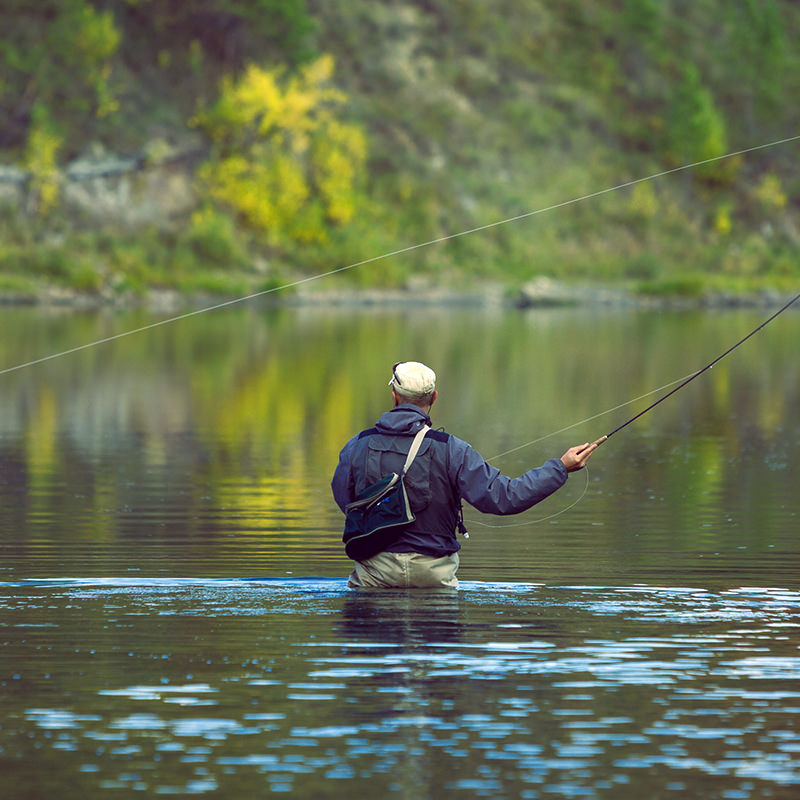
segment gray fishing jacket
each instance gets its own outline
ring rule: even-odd
[[[417,519],[406,527],[389,550],[393,552],[415,552],[436,557],[453,553],[459,549],[456,533],[461,497],[481,512],[502,515],[520,513],[549,496],[566,482],[568,473],[560,459],[554,458],[514,479],[503,475],[466,442],[444,432],[429,430],[404,480],[411,507]],[[414,435],[424,425],[431,425],[430,417],[413,404],[402,404],[383,414],[374,427],[363,431],[351,439],[341,451],[331,485],[335,501],[342,510],[365,488],[391,472],[400,473]]]

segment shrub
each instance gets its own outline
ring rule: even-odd
[[[198,172],[211,198],[233,210],[254,230],[264,233],[271,244],[325,241],[327,225],[346,225],[354,217],[366,156],[366,138],[359,128],[337,118],[347,97],[331,85],[334,65],[331,56],[323,56],[290,75],[279,69],[269,70],[251,64],[239,80],[225,79],[217,105],[194,120],[194,124],[204,129],[216,144],[216,153]]]

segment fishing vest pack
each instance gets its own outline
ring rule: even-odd
[[[415,520],[415,516],[411,509],[404,481],[404,476],[415,459],[424,438],[430,427],[425,425],[418,431],[413,440],[401,473],[390,473],[366,488],[350,503],[345,507],[345,525],[342,539],[347,556],[356,561],[362,561],[384,550],[393,543],[399,534],[401,527]]]

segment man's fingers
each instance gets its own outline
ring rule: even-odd
[[[591,443],[586,442],[582,445],[576,446],[573,450],[576,456],[582,460],[588,458],[591,453],[601,444],[607,440],[609,436],[605,435]]]
[[[579,470],[583,468],[591,455],[600,444],[609,437],[605,436],[591,443],[587,442],[581,445],[574,446],[567,451],[561,459],[568,471],[570,472]]]
[[[577,465],[581,468],[585,465],[591,455],[599,445],[600,441],[589,443],[588,442],[573,448],[573,454]]]

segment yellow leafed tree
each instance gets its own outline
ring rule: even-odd
[[[47,214],[57,205],[59,193],[59,173],[57,158],[62,142],[55,130],[45,109],[38,105],[34,110],[23,163],[31,173],[31,187],[39,213]]]
[[[214,200],[231,208],[251,227],[266,234],[268,241],[275,246],[287,241],[308,242],[325,241],[328,226],[348,224],[355,213],[366,156],[366,138],[359,127],[339,119],[348,97],[332,85],[334,60],[326,54],[290,76],[282,69],[267,70],[252,64],[238,80],[225,79],[218,102],[211,110],[197,117],[194,122],[208,133],[217,148],[213,158],[204,164],[199,175],[207,194]]]

